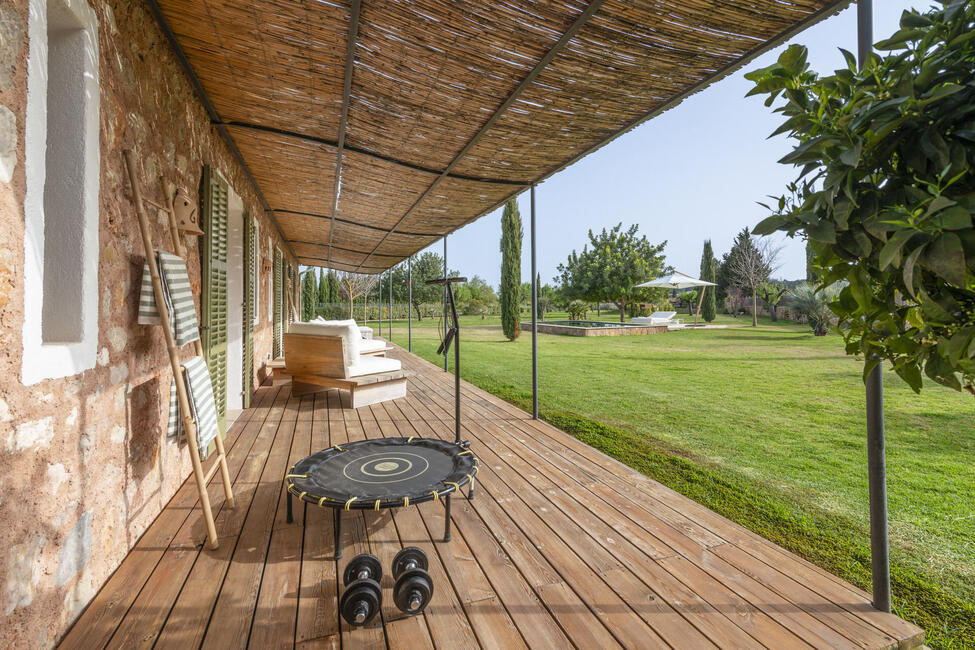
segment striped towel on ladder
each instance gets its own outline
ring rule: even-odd
[[[201,460],[206,460],[208,447],[219,433],[215,400],[208,368],[203,357],[193,357],[182,362],[190,408],[197,426],[197,439]],[[184,430],[178,404],[178,397],[175,381],[171,383],[170,411],[168,435],[178,439],[184,434]]]
[[[185,262],[181,257],[157,249],[156,255],[163,292],[170,318],[170,324],[178,347],[199,339],[199,330],[194,300]],[[144,267],[137,323],[147,325],[161,325],[160,318],[154,295],[148,263]]]

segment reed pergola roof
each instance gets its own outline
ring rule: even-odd
[[[848,4],[850,0],[552,0],[483,2],[475,0],[304,0],[147,0],[222,135],[235,150],[301,264],[372,273],[382,271],[491,210],[511,196],[544,179],[723,76],[802,29]]]

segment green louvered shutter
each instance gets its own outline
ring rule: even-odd
[[[283,355],[282,343],[283,325],[283,312],[282,305],[284,297],[283,292],[284,277],[283,270],[283,262],[282,255],[279,249],[275,248],[274,252],[273,267],[273,355],[275,359]]]
[[[216,405],[219,427],[222,434],[226,431],[227,384],[228,303],[227,264],[228,242],[228,185],[211,167],[205,166],[204,171],[204,185],[202,213],[204,234],[200,242],[203,285],[203,325],[202,342],[211,378]]]
[[[244,274],[244,284],[243,325],[242,404],[243,408],[249,408],[253,391],[254,361],[253,338],[253,326],[255,305],[256,269],[255,271],[256,230],[249,214],[245,213],[244,218],[245,269]]]

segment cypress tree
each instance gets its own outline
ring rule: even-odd
[[[716,269],[717,261],[714,256],[710,240],[705,240],[701,264],[701,272],[700,279],[710,282],[716,282]],[[709,323],[715,319],[717,307],[716,294],[717,287],[702,287],[701,289],[705,291],[703,302],[701,306],[701,315],[704,320]]]
[[[327,294],[329,303],[335,303],[339,302],[343,299],[338,281],[334,271],[330,270],[327,275],[326,279],[328,286]]]
[[[317,303],[320,305],[326,305],[330,302],[329,295],[329,286],[327,282],[324,269],[320,267],[319,270],[318,280]]]
[[[316,287],[315,274],[313,270],[309,270],[305,274],[301,284],[301,320],[307,322],[314,318],[314,309],[316,294],[317,292]]]
[[[500,304],[503,334],[510,340],[515,340],[520,334],[519,318],[521,282],[521,252],[523,233],[521,220],[516,201],[513,197],[505,203],[502,218],[502,233],[500,245],[502,256],[500,292]]]

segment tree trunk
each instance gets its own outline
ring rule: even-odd
[[[753,299],[752,326],[757,328],[757,294],[753,292]]]
[[[350,310],[349,311],[349,319],[353,319],[354,318],[353,307],[353,300],[354,299],[350,298],[349,303]]]
[[[625,324],[625,309],[626,303],[624,302],[619,302],[621,303],[617,303],[619,307],[620,322]]]
[[[416,312],[418,322],[422,322],[422,315],[420,311],[419,305],[418,303],[414,301],[413,306]]]
[[[778,318],[777,317],[777,311],[776,306],[769,302],[769,307],[770,317],[772,322],[777,322]]]

